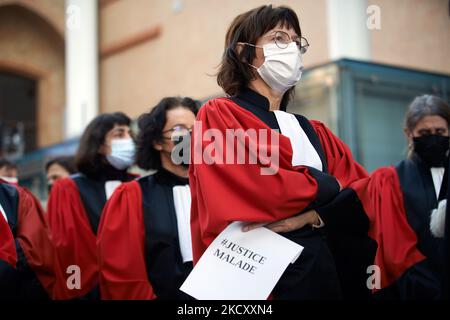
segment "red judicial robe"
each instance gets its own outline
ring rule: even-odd
[[[147,300],[156,298],[153,288],[148,279],[145,261],[145,234],[143,218],[142,199],[142,193],[137,181],[133,181],[122,185],[116,191],[114,195],[107,203],[105,207],[105,213],[100,224],[99,235],[98,239],[100,274],[100,284],[102,299],[112,299]],[[121,231],[126,229],[126,233]]]
[[[60,272],[62,276],[55,287],[55,299],[71,299],[82,296],[87,294],[96,286],[98,277],[96,247],[96,238],[89,223],[88,218],[75,182],[71,178],[57,180],[52,188],[47,206],[48,216],[48,220],[52,233],[52,238],[57,251],[56,257],[60,267]],[[67,285],[67,280],[70,275],[66,270],[73,265],[79,266],[81,273],[80,289],[69,289]]]
[[[153,175],[121,185],[107,203],[104,210],[99,228],[97,244],[99,257],[100,279],[100,288],[102,299],[142,300],[155,299],[190,299],[179,288],[186,278],[192,268],[192,263],[184,263],[180,253],[177,220],[174,206],[173,187],[188,185],[188,179],[176,176],[163,168]]]
[[[17,261],[17,255],[16,253],[14,239],[8,224],[2,215],[0,218],[0,260],[7,263],[12,266],[15,266]]]
[[[82,174],[76,174],[68,178],[59,180],[53,185],[47,207],[47,217],[56,251],[56,256],[60,270],[58,272],[61,276],[55,286],[55,299],[71,299],[85,297],[91,299],[98,299],[98,264],[96,242],[96,235],[99,221],[106,201],[105,183],[112,180],[119,181],[128,181],[137,177],[129,174],[124,170],[117,170],[108,165],[94,177],[88,177]],[[80,287],[74,286],[77,284],[73,276],[78,273],[72,266],[80,267]],[[71,284],[69,288],[67,281]]]
[[[372,173],[371,177],[354,183],[352,187],[357,193],[370,220],[369,236],[378,243],[374,264],[380,266],[381,278],[381,290],[390,286],[396,290],[389,290],[396,293],[384,296],[391,298],[421,298],[439,295],[439,281],[432,280],[435,276],[432,265],[441,265],[439,254],[440,240],[430,236],[429,225],[429,218],[431,210],[437,203],[435,194],[428,168],[422,168],[420,160],[416,159],[403,161],[396,167],[381,168]],[[429,174],[429,180],[425,176]],[[414,271],[408,273],[408,269]]]
[[[265,166],[260,158],[257,164],[231,164],[211,165],[203,163],[195,163],[211,143],[199,135],[197,126],[193,133],[193,141],[191,149],[191,158],[194,164],[190,166],[190,181],[192,198],[191,215],[191,223],[194,263],[198,260],[217,235],[230,223],[234,221],[263,222],[272,222],[296,215],[312,205],[318,196],[319,185],[310,169],[304,166],[292,166],[291,162],[293,153],[289,139],[277,133],[279,140],[279,171],[273,175],[260,175],[260,169]],[[223,133],[222,145],[226,146],[225,135],[226,129],[255,129],[272,130],[257,117],[228,98],[220,98],[208,101],[200,110],[196,119],[201,122],[202,132],[214,128]],[[329,174],[335,177],[344,189],[357,180],[367,176],[366,171],[354,161],[349,148],[319,121],[310,121],[319,138],[326,157]],[[264,147],[265,141],[257,141],[259,149]],[[249,157],[248,145],[246,145],[246,157]],[[266,143],[270,151],[271,140]]]
[[[35,286],[42,286],[49,297],[53,297],[53,291],[56,278],[56,263],[54,258],[55,252],[51,239],[49,230],[45,219],[44,212],[38,200],[27,189],[0,183],[0,200],[8,218],[8,223],[10,228],[9,232],[2,230],[2,235],[13,235],[15,242],[14,249],[18,254],[12,252],[11,243],[11,239],[9,236],[6,260],[13,265],[17,265],[17,277],[22,282],[21,287],[23,297],[33,299],[35,293],[41,290]],[[29,267],[41,284],[37,285],[29,277],[28,272]],[[24,278],[28,278],[30,283],[25,283]],[[2,218],[2,228],[4,228],[4,219]]]

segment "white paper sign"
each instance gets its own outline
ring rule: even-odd
[[[265,228],[259,228],[246,232],[242,232],[243,222],[233,222],[214,240],[204,253],[180,289],[198,300],[266,300],[286,268],[298,258],[302,251],[303,247]]]

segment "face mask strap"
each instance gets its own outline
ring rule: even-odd
[[[259,48],[263,49],[263,48],[262,46],[258,46],[247,42],[237,42],[237,44],[242,44],[250,46],[257,48]]]

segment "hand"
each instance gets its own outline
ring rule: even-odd
[[[288,218],[270,223],[251,223],[243,227],[242,231],[245,232],[261,227],[265,227],[272,231],[279,233],[289,232],[303,228],[306,224],[315,225],[320,224],[319,216],[315,210],[311,210],[304,213]]]

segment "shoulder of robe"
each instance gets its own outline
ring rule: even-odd
[[[0,188],[4,193],[7,197],[14,198],[12,197],[17,197],[19,187],[6,183],[0,182]]]
[[[59,179],[55,182],[51,190],[51,192],[52,194],[54,190],[62,191],[63,189],[64,191],[71,190],[78,190],[77,186],[75,182],[71,175],[71,177]]]
[[[140,192],[140,187],[138,181],[142,180],[143,179],[148,179],[148,177],[141,177],[139,179],[127,182],[123,182],[114,192],[113,195],[110,200],[116,198],[120,196],[124,196],[138,192]]]
[[[388,166],[390,167],[383,167],[379,168],[372,172],[372,173],[370,176],[370,178],[379,180],[383,180],[388,181],[396,178],[397,177],[397,173],[394,167],[392,166]]]
[[[307,119],[318,134],[321,133],[328,135],[332,134],[332,132],[323,122],[316,120],[311,120]]]
[[[198,116],[202,116],[202,115],[214,113],[219,111],[223,111],[224,106],[225,107],[229,107],[233,105],[235,105],[235,103],[228,98],[224,97],[218,97],[220,98],[215,98],[207,101],[200,109],[198,113]]]
[[[19,200],[20,202],[25,204],[26,206],[27,207],[33,205],[39,205],[40,207],[39,201],[28,189],[21,187],[19,187],[18,190],[19,196]]]

